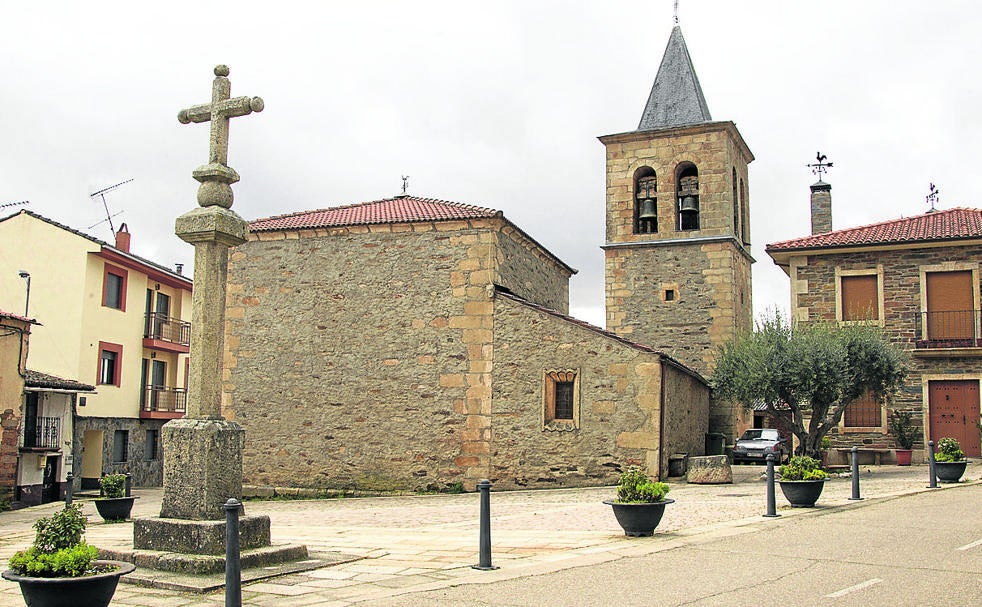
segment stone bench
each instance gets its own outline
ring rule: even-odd
[[[867,459],[867,464],[869,458],[864,458],[863,454],[872,454],[873,465],[882,465],[883,454],[890,454],[893,450],[885,447],[859,447],[858,452],[860,459],[860,463],[864,463],[863,460]],[[846,448],[835,448],[833,450],[841,454],[847,465],[851,464],[851,455],[852,447]]]
[[[729,484],[733,482],[730,464],[726,455],[688,457],[687,482],[693,484]]]

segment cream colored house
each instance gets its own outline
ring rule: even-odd
[[[81,488],[95,488],[100,475],[117,472],[131,473],[135,485],[157,485],[162,482],[161,425],[171,418],[183,416],[188,364],[192,281],[187,277],[129,252],[130,234],[123,223],[113,245],[28,211],[21,211],[0,220],[0,309],[21,310],[43,323],[31,333],[31,368],[51,375],[74,378],[97,387],[95,394],[78,397],[75,409],[74,477],[81,478]]]

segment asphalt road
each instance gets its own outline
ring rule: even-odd
[[[836,509],[805,516],[777,518],[735,529],[733,535],[706,537],[703,541],[640,557],[629,557],[610,562],[488,584],[469,584],[431,592],[408,594],[360,604],[376,607],[403,606],[593,606],[674,605],[887,606],[974,606],[982,604],[982,486],[974,485],[890,499],[856,508]]]

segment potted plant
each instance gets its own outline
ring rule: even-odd
[[[820,461],[807,456],[795,456],[790,459],[789,463],[781,466],[779,470],[781,490],[793,507],[813,507],[821,494],[828,475],[820,466]]]
[[[617,500],[602,502],[612,507],[615,517],[627,536],[636,537],[652,535],[655,528],[659,523],[664,513],[665,506],[675,501],[664,497],[670,490],[666,483],[651,481],[639,467],[631,466],[622,473],[617,490]]]
[[[94,501],[98,512],[105,521],[121,521],[130,518],[131,510],[136,496],[125,496],[126,474],[111,474],[103,477],[99,480],[102,491],[102,496]]]
[[[909,466],[911,463],[912,451],[913,446],[917,440],[918,428],[912,423],[912,412],[908,411],[897,411],[890,417],[889,424],[889,428],[895,439],[898,446],[896,452],[897,464],[901,466]]]
[[[826,435],[822,437],[820,443],[821,465],[823,468],[828,465],[828,454],[831,449],[832,445],[832,441],[830,437]]]
[[[935,455],[935,473],[939,482],[950,483],[958,482],[965,471],[968,462],[958,441],[951,437],[944,437],[939,440],[937,444],[937,452]]]
[[[76,503],[48,517],[42,518],[34,523],[36,535],[32,548],[15,553],[9,562],[11,569],[1,573],[4,579],[19,583],[24,600],[29,607],[106,607],[111,600],[120,577],[133,571],[136,567],[130,563],[96,560],[97,550],[82,539],[87,519],[81,514],[81,504]]]

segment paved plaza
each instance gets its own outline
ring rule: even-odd
[[[816,509],[790,509],[778,490],[778,519],[764,518],[767,485],[762,479],[763,466],[735,466],[733,485],[689,485],[680,481],[671,482],[673,503],[652,538],[625,538],[604,500],[613,497],[613,487],[491,493],[493,564],[500,569],[481,572],[470,567],[478,562],[478,494],[246,502],[247,513],[270,515],[274,543],[305,543],[312,552],[344,556],[342,564],[263,580],[243,585],[243,604],[259,606],[345,606],[361,603],[416,604],[407,594],[471,584],[488,584],[609,562],[712,541],[786,523],[801,517],[876,504],[900,496],[928,491],[927,466],[863,466],[861,470],[862,501],[851,501],[851,478],[843,477],[829,481]],[[199,593],[147,587],[121,583],[112,604],[154,607],[213,607],[225,604],[223,592]],[[0,560],[5,564],[14,551],[31,544],[33,521],[61,507],[59,503],[0,514]],[[105,524],[90,503],[83,509],[90,519],[86,540],[102,548],[132,548],[133,523]],[[159,514],[161,489],[137,490],[136,518]],[[6,581],[0,587],[0,607],[24,605],[17,586]],[[972,463],[965,476],[966,482],[975,484],[982,478],[982,463]]]

